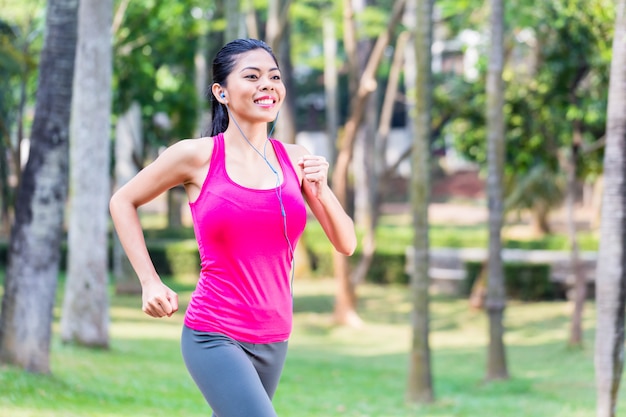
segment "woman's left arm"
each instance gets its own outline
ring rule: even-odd
[[[353,220],[347,214],[328,184],[327,179],[329,165],[325,157],[307,154],[301,156],[298,161],[298,165],[301,169],[303,194],[311,210],[319,222],[335,249],[345,255],[352,255],[356,249],[357,241]]]

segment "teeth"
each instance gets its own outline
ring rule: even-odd
[[[264,100],[260,100],[254,101],[258,104],[273,104],[273,100],[269,99],[262,99]]]

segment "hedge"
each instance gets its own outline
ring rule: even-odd
[[[146,233],[146,240],[150,255],[157,271],[160,275],[178,277],[197,276],[200,268],[197,247],[192,231],[185,229],[177,232],[165,231],[161,232],[153,231]],[[503,263],[507,297],[525,300],[540,300],[554,298],[556,290],[550,279],[550,264]],[[367,282],[379,284],[408,284],[409,278],[405,271],[405,253],[393,253],[382,249],[375,254],[366,278]],[[310,268],[314,277],[333,276],[333,254],[331,245],[315,233],[303,236],[307,244],[308,256],[311,263]],[[469,293],[474,282],[482,268],[482,262],[466,262],[466,280],[463,288],[465,295]],[[0,242],[0,267],[6,264],[8,248],[7,242]],[[65,242],[62,246],[61,268],[65,270],[67,249]],[[354,266],[361,256],[357,253],[348,260]]]
[[[554,285],[550,280],[551,268],[550,264],[539,263],[535,264],[514,262],[504,262],[503,267],[505,285],[505,289],[507,297],[524,301],[532,301],[553,299],[556,293],[556,289]],[[482,271],[484,263],[475,261],[469,261],[465,263],[466,275],[465,284],[463,288],[465,296],[469,294],[474,283]]]

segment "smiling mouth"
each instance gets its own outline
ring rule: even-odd
[[[265,105],[270,105],[275,104],[276,101],[273,99],[265,98],[263,99],[256,100],[254,101],[256,104]]]

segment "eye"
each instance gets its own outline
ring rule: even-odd
[[[275,81],[281,80],[281,79],[280,75],[274,75],[270,78],[273,80],[277,80]]]
[[[247,74],[249,75],[245,75],[244,78],[249,79],[253,79],[253,80],[258,78],[256,74]]]

